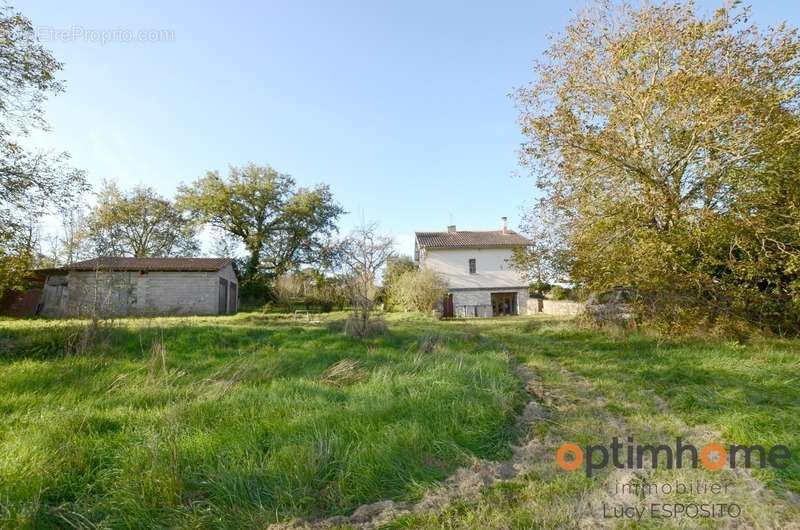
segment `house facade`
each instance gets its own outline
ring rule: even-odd
[[[38,314],[50,317],[77,317],[95,314],[107,316],[162,315],[209,315],[234,313],[238,310],[239,283],[233,260],[226,258],[121,258],[100,258],[78,262],[64,267],[37,271],[45,278]]]
[[[420,268],[427,268],[438,272],[448,284],[448,293],[441,305],[442,315],[448,317],[484,317],[526,314],[529,295],[528,286],[523,276],[510,266],[514,250],[531,244],[528,239],[508,229],[505,216],[500,230],[490,231],[458,231],[455,226],[449,226],[447,232],[416,232],[415,237],[415,260]]]

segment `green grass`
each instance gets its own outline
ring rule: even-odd
[[[509,370],[509,359],[496,344],[462,332],[459,325],[420,333],[429,322],[398,321],[388,336],[364,341],[350,339],[324,325],[305,325],[253,315],[231,317],[123,321],[100,346],[76,356],[59,354],[71,323],[39,321],[0,322],[4,353],[0,366],[0,514],[9,526],[52,527],[83,520],[115,527],[194,526],[257,527],[285,517],[345,513],[362,503],[383,498],[413,499],[472,455],[493,458],[505,456],[515,414],[522,402],[520,384]],[[345,373],[326,377],[326,370],[346,358]],[[424,346],[433,336],[435,348]]]
[[[743,527],[784,528],[800,521],[800,371],[800,340],[755,340],[747,345],[713,340],[662,340],[639,333],[617,336],[579,329],[572,322],[532,320],[476,323],[484,334],[505,342],[525,362],[537,371],[545,391],[545,404],[550,416],[535,427],[535,434],[544,444],[542,457],[529,475],[485,490],[478,500],[458,503],[438,513],[404,517],[392,523],[391,528],[550,528],[579,527],[659,528],[669,526],[696,528],[730,527],[731,518],[624,521],[597,518],[598,503],[619,500],[603,492],[618,479],[608,471],[588,479],[582,471],[569,473],[557,468],[554,451],[564,442],[608,445],[614,436],[634,435],[638,443],[674,443],[675,436],[692,437],[704,432],[708,441],[743,444],[788,445],[793,456],[786,470],[754,469],[751,474],[768,487],[765,493],[744,477],[728,471],[713,473],[702,470],[654,470],[651,475],[634,473],[633,478],[647,477],[656,481],[719,481],[731,484],[731,495],[690,497],[695,502],[734,502],[742,506],[742,515],[733,522]]]
[[[746,508],[740,525],[772,527],[800,518],[800,508],[786,496],[800,492],[800,341],[760,340],[745,344],[697,340],[661,340],[641,334],[616,336],[579,329],[569,321],[531,318],[438,322],[415,316],[388,315],[389,334],[363,341],[343,336],[334,321],[344,316],[336,313],[318,325],[252,313],[232,317],[123,320],[93,348],[74,354],[77,322],[0,319],[0,526],[38,528],[65,527],[264,527],[272,522],[350,513],[357,505],[387,498],[413,501],[472,457],[501,460],[510,456],[509,443],[515,438],[514,419],[526,398],[513,372],[508,352],[537,371],[549,417],[535,425],[533,434],[542,442],[542,456],[529,474],[486,489],[478,499],[463,499],[438,512],[402,517],[391,524],[392,528],[571,528],[592,517],[588,505],[601,499],[609,472],[592,477],[558,470],[552,455],[564,441],[598,444],[629,432],[643,442],[668,441],[688,432],[710,432],[715,442],[788,446],[793,454],[789,468],[757,470],[752,474],[767,486],[769,495],[750,499],[747,486],[733,496]],[[654,478],[740,478],[724,475],[690,475],[656,469]],[[689,521],[690,527],[724,525],[726,521]],[[623,527],[660,526],[646,522],[624,522]]]

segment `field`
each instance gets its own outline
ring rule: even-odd
[[[787,527],[800,519],[800,341],[758,339],[746,344],[700,340],[666,341],[640,334],[612,335],[581,329],[569,321],[531,318],[438,322],[416,315],[387,315],[388,334],[361,341],[341,333],[342,314],[325,315],[321,322],[294,321],[288,316],[248,313],[227,317],[120,320],[85,347],[80,345],[81,322],[0,319],[0,524],[13,528],[206,528],[260,528],[297,518],[312,523],[326,517],[350,514],[362,504],[391,499],[412,507],[460,468],[513,461],[516,446],[529,439],[534,455],[521,472],[429,510],[410,509],[385,524],[393,528],[518,528],[591,526],[719,526],[732,519],[604,519],[601,506],[643,504],[648,498],[616,498],[610,486],[621,481],[714,480],[730,484],[725,501],[740,504],[742,512],[735,522],[744,526]],[[787,468],[712,472],[696,470],[601,470],[591,477],[557,468],[554,453],[561,443],[596,444],[631,435],[640,443],[671,442],[679,435],[690,441],[788,446],[792,454]],[[528,424],[517,420],[533,399],[540,413]],[[536,377],[526,387],[520,379],[518,365]],[[700,493],[689,500],[709,500]]]

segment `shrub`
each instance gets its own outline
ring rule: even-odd
[[[247,307],[258,307],[265,302],[275,296],[267,279],[261,276],[249,278],[243,278],[240,284],[240,306]]]
[[[344,332],[347,336],[364,338],[369,337],[381,336],[386,334],[388,330],[385,321],[381,318],[369,318],[366,322],[358,315],[352,315],[344,322]]]
[[[283,307],[287,311],[291,311],[299,306],[308,309],[317,309],[322,312],[330,312],[335,307],[344,307],[347,303],[347,294],[341,279],[328,277],[318,271],[307,269],[303,271],[288,273],[275,278],[273,290],[276,305]]]
[[[394,289],[399,278],[404,274],[408,272],[418,271],[417,264],[409,256],[396,256],[387,261],[386,267],[383,276],[383,285],[379,291],[375,301],[383,302],[391,308],[392,304],[390,294]]]
[[[435,307],[447,292],[447,286],[443,279],[434,271],[427,269],[408,271],[402,274],[393,282],[389,295],[392,307],[407,311],[428,311]]]
[[[529,286],[529,295],[534,298],[541,298],[545,295],[550,292],[553,287],[553,285],[543,281],[534,281]]]

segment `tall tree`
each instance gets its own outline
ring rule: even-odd
[[[84,207],[81,205],[74,205],[76,206],[61,214],[62,233],[57,242],[59,247],[59,260],[65,264],[71,264],[77,261],[91,257],[92,251],[90,247],[88,220]]]
[[[344,211],[334,200],[328,186],[322,185],[311,188],[298,188],[293,178],[270,167],[249,164],[242,167],[231,167],[227,178],[222,178],[218,171],[211,171],[191,185],[179,187],[178,204],[202,222],[231,234],[240,240],[249,253],[244,272],[246,278],[254,278],[259,275],[278,276],[301,264],[313,263],[329,238],[336,230],[337,219]]]
[[[522,158],[539,177],[538,183],[567,226],[572,278],[597,290],[625,283],[651,294],[670,293],[685,306],[713,319],[723,313],[784,329],[800,317],[800,158],[800,41],[797,30],[782,25],[762,31],[747,22],[749,10],[725,6],[707,17],[696,14],[693,3],[628,5],[607,0],[580,14],[535,66],[537,81],[517,92],[522,130],[527,137]]]
[[[107,182],[98,194],[98,201],[91,213],[89,223],[89,236],[95,247],[98,255],[145,257],[180,256],[193,256],[199,251],[193,223],[176,209],[173,203],[157,194],[151,187],[136,187],[129,193],[124,193],[113,183]]]
[[[23,271],[31,266],[33,257],[21,234],[29,228],[27,219],[37,218],[58,205],[67,203],[86,187],[83,173],[67,166],[68,154],[32,153],[25,148],[22,141],[32,129],[47,129],[42,106],[48,95],[55,94],[63,90],[63,85],[55,76],[63,66],[38,41],[31,21],[9,7],[0,8],[0,294],[6,289],[19,285]]]

